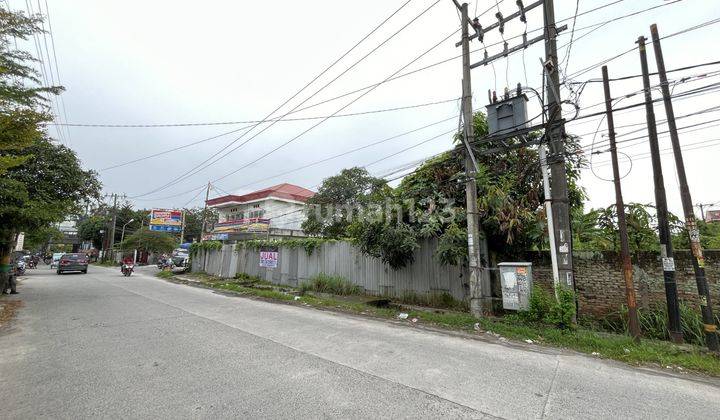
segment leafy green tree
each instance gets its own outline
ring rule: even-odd
[[[22,230],[27,231],[29,226],[20,226],[12,215],[22,210],[33,211],[25,205],[28,200],[28,192],[22,183],[7,176],[9,171],[27,162],[31,157],[31,153],[25,149],[43,138],[43,133],[39,128],[39,124],[51,120],[47,105],[47,95],[60,93],[61,87],[44,88],[40,83],[38,74],[32,66],[34,60],[31,55],[14,47],[15,43],[12,39],[24,41],[40,30],[38,17],[27,17],[22,14],[9,11],[3,4],[0,8],[0,285],[4,285],[8,277],[10,257],[18,232]]]
[[[51,241],[60,241],[64,236],[60,230],[53,226],[44,226],[44,227],[30,231],[25,233],[24,245],[25,249],[32,250],[45,250]]]
[[[11,243],[14,235],[19,231],[30,232],[47,227],[63,220],[69,215],[79,213],[83,204],[99,196],[100,184],[95,173],[82,169],[74,152],[65,146],[53,144],[50,140],[42,138],[21,152],[27,154],[27,159],[20,165],[8,170],[2,181],[7,184],[13,185],[11,189],[0,189],[0,242]]]
[[[82,220],[77,225],[79,238],[84,241],[90,241],[95,249],[101,249],[103,244],[103,236],[108,224],[108,219],[106,216],[98,215],[93,215]]]
[[[125,250],[134,250],[158,253],[169,253],[178,246],[178,242],[176,238],[169,234],[164,232],[152,231],[147,228],[141,228],[132,234],[126,237],[122,243],[116,244],[116,248],[121,248]]]
[[[371,204],[382,203],[385,197],[389,196],[391,191],[385,180],[373,177],[363,168],[355,167],[342,170],[339,174],[325,179],[316,194],[308,200],[307,218],[302,225],[303,230],[309,234],[335,238],[346,237],[353,217],[356,217],[359,209],[366,209]]]
[[[720,249],[720,222],[707,222],[698,220],[698,229],[700,233],[700,238],[701,244],[704,249],[711,249],[716,250]],[[675,230],[672,237],[673,245],[676,249],[691,249],[687,232],[680,225]]]
[[[202,234],[203,215],[205,214],[207,218],[207,229],[209,230],[218,220],[218,214],[216,210],[208,208],[209,209],[197,208],[192,208],[190,209],[184,209],[185,213],[185,231],[184,238],[185,242],[199,242]]]

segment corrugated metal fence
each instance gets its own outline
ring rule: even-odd
[[[278,267],[274,269],[260,267],[259,251],[247,249],[235,252],[233,245],[224,245],[221,250],[201,251],[193,257],[193,271],[203,271],[209,274],[225,277],[233,277],[238,273],[244,273],[261,278],[276,284],[296,286],[320,273],[341,276],[351,282],[364,288],[367,294],[398,297],[410,293],[425,295],[447,292],[457,299],[464,299],[467,295],[467,284],[468,274],[466,268],[455,266],[442,266],[437,260],[434,254],[437,244],[433,241],[428,241],[415,251],[415,259],[414,263],[400,270],[394,270],[379,260],[361,253],[356,247],[346,242],[331,242],[323,244],[309,255],[304,248],[279,248]]]

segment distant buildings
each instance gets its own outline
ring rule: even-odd
[[[226,240],[233,240],[265,235],[282,236],[303,236],[301,225],[305,219],[305,209],[307,200],[313,196],[314,192],[299,186],[285,183],[242,195],[228,195],[210,199],[207,203],[208,207],[217,210],[219,217],[218,222],[210,233],[205,235],[205,239]]]

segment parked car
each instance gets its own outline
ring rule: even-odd
[[[60,260],[64,253],[53,253],[52,255],[52,259],[50,264],[50,268],[52,269],[57,268]]]
[[[83,253],[68,253],[61,256],[57,270],[57,274],[61,274],[67,272],[73,271],[78,272],[87,273],[88,265],[88,261],[86,255]]]

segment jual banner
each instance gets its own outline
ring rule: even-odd
[[[270,219],[254,218],[248,218],[244,219],[241,219],[230,221],[216,223],[212,233],[246,233],[268,232],[270,227]]]
[[[260,251],[260,267],[271,268],[277,268],[278,262],[278,257],[279,255],[277,247],[263,247]]]
[[[150,230],[156,231],[173,232],[180,232],[182,228],[182,210],[152,209],[150,217]]]

